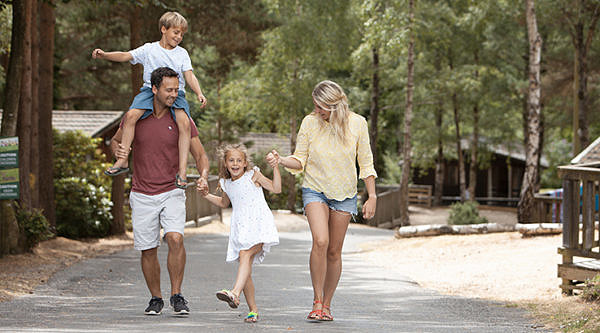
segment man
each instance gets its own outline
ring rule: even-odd
[[[159,315],[164,305],[160,284],[160,265],[158,261],[157,249],[160,244],[160,227],[164,230],[164,238],[169,246],[167,262],[171,285],[170,303],[175,314],[182,315],[190,314],[187,302],[181,293],[186,257],[183,239],[186,212],[185,207],[185,190],[177,188],[172,180],[178,172],[178,127],[171,114],[170,109],[177,97],[179,82],[177,73],[170,68],[162,67],[152,72],[151,78],[152,90],[154,94],[152,115],[137,122],[133,144],[133,176],[130,200],[134,238],[134,248],[141,251],[141,265],[145,280],[152,297],[145,311],[147,315]],[[197,184],[199,191],[208,191],[207,177],[208,173],[208,160],[198,136],[198,132],[196,126],[191,126],[191,144],[190,148],[201,176]],[[121,144],[123,130],[119,128],[111,141],[111,148],[116,158],[126,156],[127,152]]]

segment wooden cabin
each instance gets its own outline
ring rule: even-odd
[[[493,205],[516,206],[519,200],[520,192],[525,166],[525,154],[521,145],[510,149],[505,145],[491,145],[487,148],[491,154],[490,168],[477,170],[476,200],[483,204]],[[445,159],[444,164],[444,178],[442,200],[448,203],[460,200],[459,167],[457,159]],[[432,186],[432,193],[435,193],[435,168],[425,170],[415,168],[412,179],[414,184]],[[469,186],[470,159],[469,146],[469,141],[463,140],[462,144],[465,164],[465,174],[466,186]],[[542,168],[547,168],[549,164],[543,156],[540,163]]]

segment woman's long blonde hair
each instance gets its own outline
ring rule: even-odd
[[[351,111],[349,108],[347,97],[342,88],[335,82],[329,80],[325,80],[318,83],[311,94],[316,104],[322,109],[326,111],[330,111],[329,121],[335,138],[342,143],[346,143],[349,129],[348,128],[348,124]],[[324,120],[320,117],[318,117],[322,125],[325,125]]]

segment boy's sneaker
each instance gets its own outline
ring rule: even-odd
[[[173,309],[174,313],[178,315],[188,315],[189,313],[189,309],[187,305],[186,304],[188,303],[181,294],[175,294],[170,297],[170,304]]]
[[[145,315],[157,315],[161,314],[162,309],[164,305],[163,299],[155,296],[153,296],[150,301],[148,306],[145,310]]]

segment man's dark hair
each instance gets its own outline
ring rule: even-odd
[[[152,86],[156,86],[157,90],[160,86],[162,82],[164,77],[178,77],[178,73],[176,72],[172,69],[168,67],[160,67],[156,69],[151,73],[151,84]]]

